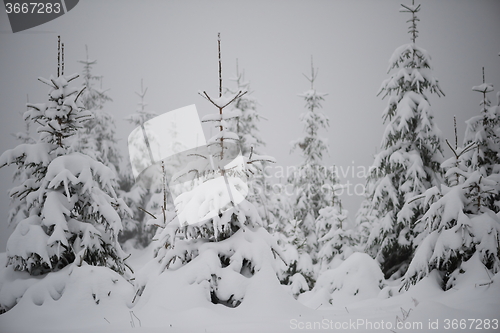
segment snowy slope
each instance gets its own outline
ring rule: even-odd
[[[497,273],[491,280],[485,271],[471,263],[470,267],[457,283],[457,287],[445,292],[439,286],[440,280],[438,274],[430,274],[407,292],[390,298],[384,296],[391,287],[387,287],[375,297],[354,302],[344,296],[340,302],[328,306],[322,305],[317,309],[308,308],[292,298],[273,276],[270,267],[264,267],[253,277],[248,285],[244,302],[235,309],[209,303],[201,295],[189,294],[189,288],[182,287],[187,281],[175,281],[166,274],[162,275],[148,301],[132,306],[133,288],[123,280],[116,283],[111,282],[115,274],[106,269],[92,266],[73,267],[73,272],[62,297],[56,301],[46,297],[42,306],[36,305],[29,292],[17,306],[0,316],[0,333],[26,332],[49,333],[60,332],[172,332],[260,332],[325,331],[329,330],[363,332],[383,331],[390,332],[388,324],[394,332],[437,332],[428,327],[430,322],[439,324],[439,331],[471,332],[469,325],[473,322],[467,321],[467,330],[445,330],[446,319],[500,319],[500,277]],[[166,289],[178,288],[176,297],[185,297],[185,304],[177,304],[162,297],[162,290]],[[139,266],[150,257],[149,250],[135,251],[130,259],[133,264]],[[5,252],[0,257],[1,270],[0,275],[3,280],[5,269]],[[358,283],[374,284],[371,276],[365,276],[364,281],[358,277]],[[397,320],[413,329],[396,329]],[[99,304],[87,293],[90,288],[99,300]],[[178,283],[175,287],[161,282]],[[26,313],[30,313],[30,320],[26,320]],[[473,281],[484,281],[482,286]],[[495,332],[485,329],[476,331]],[[51,278],[57,278],[57,272]],[[480,325],[478,320],[473,325]]]

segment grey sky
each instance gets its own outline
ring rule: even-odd
[[[313,0],[287,1],[103,1],[81,0],[73,10],[58,19],[21,33],[11,34],[6,13],[0,10],[0,152],[18,144],[10,134],[24,129],[19,112],[24,111],[27,93],[31,102],[46,102],[47,87],[36,79],[56,74],[56,55],[57,35],[61,35],[66,51],[66,74],[82,71],[76,60],[85,58],[85,44],[89,46],[90,57],[98,60],[93,73],[104,76],[104,85],[115,102],[107,103],[107,110],[117,118],[118,136],[125,158],[127,137],[133,127],[121,119],[136,109],[139,99],[133,92],[139,91],[141,78],[149,89],[146,98],[150,110],[162,113],[195,103],[201,116],[214,111],[211,104],[196,94],[202,89],[213,95],[217,94],[217,32],[222,34],[223,77],[225,86],[235,86],[229,79],[235,72],[236,57],[250,82],[253,94],[259,102],[259,112],[269,120],[262,122],[261,133],[267,144],[266,153],[275,157],[279,166],[291,166],[301,162],[298,154],[289,154],[291,141],[302,135],[302,127],[298,117],[304,110],[304,101],[296,95],[310,88],[302,73],[310,74],[310,58],[313,54],[315,67],[319,67],[319,75],[315,85],[319,91],[329,93],[322,109],[330,117],[331,125],[327,134],[330,144],[330,156],[326,158],[326,164],[342,166],[341,183],[363,184],[364,180],[351,177],[352,168],[369,167],[380,144],[384,128],[381,117],[387,101],[375,96],[383,80],[387,77],[388,60],[396,47],[409,41],[406,22],[410,15],[397,12],[400,4],[412,1],[317,1]],[[486,81],[500,89],[500,44],[498,39],[500,2],[495,0],[453,1],[422,1],[417,44],[432,54],[435,73],[447,97],[429,96],[437,123],[446,138],[453,139],[453,115],[457,115],[459,142],[463,138],[464,122],[479,110],[480,94],[472,92],[471,87],[481,83],[481,67],[486,66]],[[4,250],[9,231],[5,227],[9,200],[6,193],[11,186],[13,167],[0,169],[0,251]],[[345,193],[343,200],[353,220],[361,197]],[[490,99],[496,103],[496,96],[490,93]]]

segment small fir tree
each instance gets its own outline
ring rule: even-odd
[[[237,148],[238,135],[228,130],[228,121],[239,114],[223,110],[246,93],[241,91],[229,96],[223,95],[220,38],[219,33],[219,98],[212,98],[205,92],[199,93],[218,109],[218,113],[204,116],[203,121],[213,123],[218,130],[217,134],[208,141],[206,154],[193,153],[191,162],[172,178],[183,181],[174,181],[172,191],[181,190],[175,201],[177,215],[169,216],[167,209],[163,210],[165,216],[151,219],[150,223],[159,225],[155,238],[158,242],[155,259],[146,266],[143,275],[138,280],[137,296],[148,292],[147,285],[151,269],[160,274],[157,278],[167,278],[176,274],[188,274],[189,279],[194,278],[193,287],[200,285],[204,291],[208,302],[234,307],[241,303],[245,295],[245,287],[254,275],[278,264],[279,251],[271,236],[261,226],[262,222],[256,209],[250,202],[238,196],[245,192],[245,170],[238,165],[234,168],[226,168],[227,163],[242,157],[233,151]],[[252,158],[243,159],[246,165],[266,159],[253,153]],[[187,184],[189,189],[184,191]],[[242,200],[236,204],[238,198]]]
[[[473,91],[479,92],[483,95],[480,104],[481,109],[480,114],[468,120],[464,140],[463,145],[466,146],[474,142],[476,145],[476,149],[470,150],[466,159],[469,161],[468,168],[480,171],[483,176],[488,176],[495,173],[500,173],[500,135],[497,130],[500,126],[499,106],[497,105],[492,105],[486,94],[493,91],[493,85],[485,82],[484,67],[483,69],[483,80],[482,84],[472,88]],[[500,105],[500,94],[499,96],[499,103]]]
[[[443,186],[430,189],[426,192],[424,203],[428,209],[422,219],[425,223],[425,229],[422,234],[423,240],[417,249],[403,280],[403,286],[407,289],[435,269],[443,273],[443,289],[447,290],[455,285],[460,274],[468,270],[470,260],[478,262],[494,275],[500,270],[500,217],[487,207],[487,203],[500,189],[498,177],[484,177],[477,171],[471,173],[458,168],[449,168],[447,174],[450,178],[449,182],[455,179],[457,173],[463,176],[463,181],[453,186]]]
[[[493,91],[493,86],[485,83],[483,70],[483,85],[473,87],[474,91],[482,92],[483,96],[481,103],[481,114],[468,120],[463,149],[458,146],[455,123],[455,148],[447,142],[454,156],[444,163],[442,167],[446,170],[447,184],[426,190],[424,197],[424,207],[428,209],[422,219],[425,224],[424,237],[414,256],[403,280],[403,286],[407,289],[434,270],[441,272],[443,277],[443,289],[447,290],[456,284],[462,273],[479,269],[494,274],[500,271],[500,222],[498,202],[498,193],[500,193],[500,178],[498,161],[495,152],[498,148],[496,132],[499,128],[500,112],[499,106],[490,106],[486,96],[487,92]]]
[[[318,258],[318,275],[322,272],[337,266],[354,252],[357,244],[353,229],[347,229],[347,216],[348,212],[339,205],[325,207],[320,210],[320,215],[316,222],[316,232],[318,236],[319,247]]]
[[[70,82],[76,79],[78,75],[64,75],[64,45],[59,41],[57,77],[39,78],[41,82],[50,86],[48,103],[28,104],[29,109],[24,115],[25,121],[39,125],[36,132],[40,135],[35,143],[25,143],[3,153],[0,157],[0,167],[15,164],[27,176],[22,183],[11,190],[10,195],[25,201],[29,216],[18,223],[7,243],[7,270],[12,271],[11,276],[17,272],[29,274],[19,276],[34,282],[33,276],[43,276],[62,269],[69,265],[80,266],[84,264],[107,267],[121,274],[125,274],[124,254],[116,240],[121,228],[120,213],[126,213],[128,209],[124,202],[117,198],[113,187],[114,173],[106,166],[88,156],[72,150],[75,133],[83,128],[84,122],[92,117],[91,112],[85,110],[80,101],[84,89],[77,89],[69,86]],[[7,280],[1,286],[0,309],[4,311],[13,307],[21,298],[29,283],[23,284],[25,288],[12,288],[17,280]]]
[[[315,275],[313,262],[311,257],[307,251],[307,240],[300,226],[301,221],[293,220],[287,220],[282,226],[279,231],[274,234],[278,244],[281,247],[286,265],[279,275],[281,284],[288,286],[290,294],[297,298],[300,294],[313,288],[315,281]]]

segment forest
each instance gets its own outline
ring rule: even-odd
[[[114,98],[95,68],[99,61],[90,57],[88,46],[82,60],[69,59],[64,33],[50,44],[56,71],[47,77],[33,75],[39,89],[48,93],[46,98],[19,106],[24,127],[14,134],[17,144],[0,155],[0,173],[14,170],[7,221],[12,230],[0,259],[0,332],[120,332],[134,330],[146,332],[271,332],[340,330],[402,332],[498,330],[500,317],[500,93],[488,82],[489,68],[482,67],[482,81],[471,87],[479,103],[465,124],[465,132],[454,118],[453,137],[445,138],[436,121],[429,98],[446,96],[436,76],[430,53],[419,45],[420,3],[399,6],[408,23],[408,42],[396,48],[390,57],[388,73],[376,94],[385,104],[381,121],[385,129],[371,165],[363,171],[363,200],[356,211],[347,210],[343,203],[346,172],[328,162],[332,144],[325,136],[337,119],[323,105],[330,95],[317,90],[320,67],[312,55],[304,81],[305,90],[298,95],[304,107],[300,115],[291,115],[303,128],[289,146],[299,162],[276,177],[277,158],[269,154],[261,123],[268,121],[238,60],[232,77],[222,80],[229,66],[224,59],[225,34],[213,35],[212,48],[201,52],[215,54],[213,86],[197,92],[198,104],[212,111],[200,117],[194,104],[165,112],[153,112],[148,105],[148,82],[137,82],[136,109],[123,117],[133,128],[126,139],[120,136],[115,117],[107,110]],[[69,62],[78,63],[79,73],[68,73]],[[127,142],[127,152],[120,149],[119,140]]]

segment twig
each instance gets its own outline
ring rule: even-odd
[[[459,156],[457,154],[455,149],[453,149],[453,148],[449,142],[448,139],[445,139],[445,141],[454,154],[457,160]]]
[[[50,80],[54,86],[56,88],[54,89],[59,89],[60,88],[55,82],[53,79],[50,79]]]
[[[132,301],[133,304],[135,302],[136,298],[139,294],[141,290],[142,289],[138,289]]]
[[[201,157],[205,159],[207,159],[207,157],[203,155],[195,153],[191,154],[186,155],[188,156],[196,156]]]
[[[77,101],[80,96],[86,88],[86,86],[84,86],[78,94],[75,99],[75,103]]]
[[[58,62],[57,65],[57,75],[59,78],[60,74],[60,44],[61,44],[60,40],[60,36],[58,36],[58,47],[57,62]]]
[[[477,287],[489,285],[493,284],[494,281],[492,279],[492,281],[479,284],[476,284],[475,287]]]
[[[64,74],[64,43],[62,43],[61,46],[61,76],[65,75]]]
[[[37,80],[51,87],[52,88],[57,89],[56,87],[52,85],[47,81],[44,79],[40,77],[36,78],[39,79]]]
[[[234,98],[223,106],[221,107],[223,108],[227,107],[230,104],[237,99],[242,97],[243,96],[247,93],[247,91],[241,92],[243,91],[239,91]]]
[[[273,248],[271,248],[274,258],[276,259],[276,255],[277,256],[282,260],[286,267],[287,266],[288,268],[288,265],[281,255]]]
[[[141,207],[138,207],[138,209],[146,213],[155,219],[157,219],[157,217],[151,213]]]
[[[133,311],[130,311],[131,317],[133,322],[133,317],[135,317],[139,322],[139,327],[142,327],[141,320],[137,317]]]
[[[455,141],[455,149],[458,149],[458,138],[457,131],[456,116],[454,116],[454,125]]]
[[[418,196],[409,201],[408,200],[408,204],[409,204],[415,201],[420,199],[425,198],[425,195],[422,195]]]
[[[222,74],[221,55],[221,40],[220,31],[218,34],[218,50],[219,68],[219,97],[222,97]],[[221,112],[222,114],[222,111]]]

